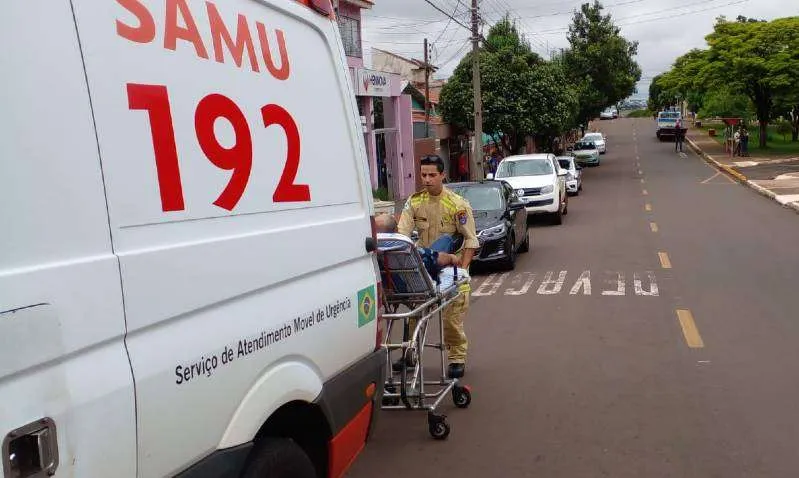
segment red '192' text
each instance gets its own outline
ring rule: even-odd
[[[228,183],[213,204],[230,211],[236,206],[246,189],[252,167],[253,155],[252,135],[245,116],[235,102],[220,94],[209,94],[200,100],[194,115],[195,131],[200,147],[210,162],[221,169],[233,171]],[[184,202],[176,141],[167,87],[162,85],[127,84],[129,109],[134,110],[144,110],[148,112],[163,212],[184,210]],[[279,125],[284,130],[287,140],[287,154],[284,169],[273,195],[273,202],[306,202],[311,200],[310,186],[294,183],[300,165],[300,135],[295,121],[285,109],[275,104],[268,104],[260,108],[264,127]],[[223,147],[215,135],[214,124],[218,118],[225,118],[232,125],[236,139],[235,144],[229,148]]]

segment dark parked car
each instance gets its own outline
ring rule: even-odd
[[[527,212],[524,204],[510,185],[506,181],[492,180],[475,182],[463,182],[448,184],[448,188],[465,198],[470,203],[473,210],[480,247],[473,259],[474,264],[493,264],[498,263],[508,269],[514,269],[517,252],[528,252],[530,243],[527,225]]]

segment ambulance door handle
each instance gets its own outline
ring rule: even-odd
[[[4,439],[2,445],[2,459],[4,476],[26,478],[35,478],[53,476],[59,464],[58,457],[57,432],[55,422],[50,418],[43,418],[9,432]]]
[[[374,252],[376,249],[376,244],[374,238],[370,237],[366,237],[365,242],[365,248],[368,254],[369,253]]]

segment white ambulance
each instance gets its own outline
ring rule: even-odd
[[[0,432],[3,478],[62,477],[341,477],[365,445],[379,403],[385,364],[378,307],[380,286],[374,255],[373,205],[360,123],[344,53],[329,0],[9,0],[0,13],[0,377]]]

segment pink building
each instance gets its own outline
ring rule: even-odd
[[[372,8],[373,2],[369,0],[339,0],[334,2],[345,52],[353,83],[364,132],[364,139],[369,162],[373,190],[385,189],[392,199],[404,199],[416,190],[416,166],[414,156],[413,124],[411,110],[412,99],[410,95],[402,93],[402,79],[398,74],[368,69],[363,65],[363,47],[361,37],[361,10]]]

